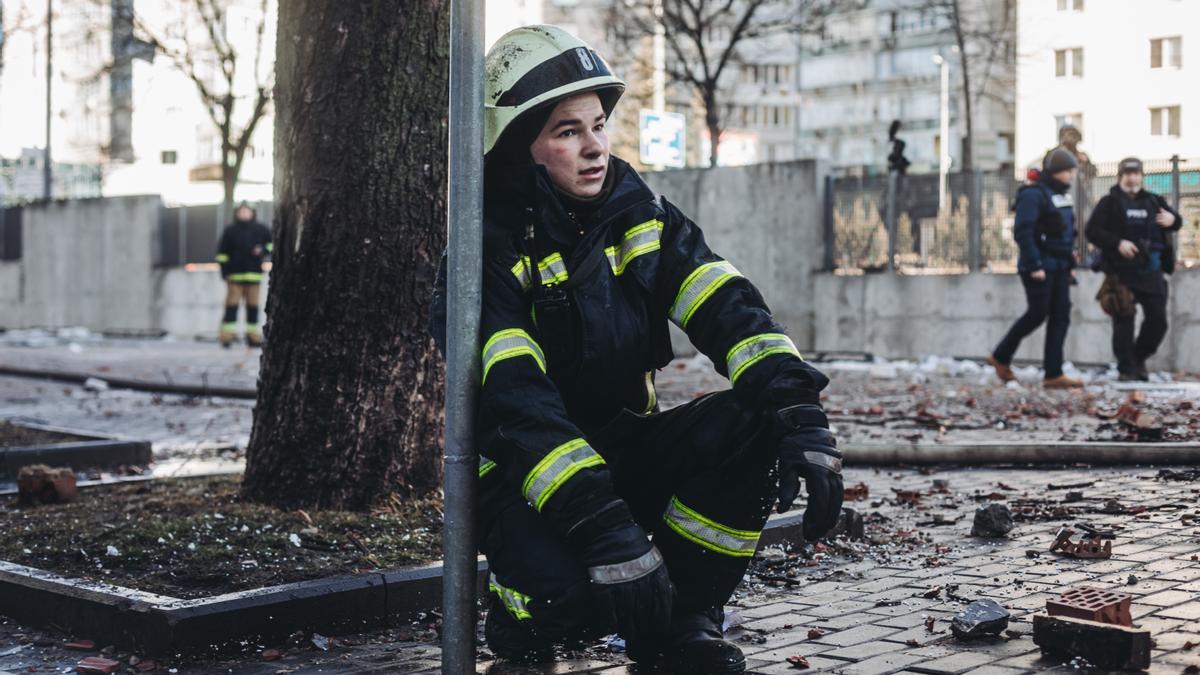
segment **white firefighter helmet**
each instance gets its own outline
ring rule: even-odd
[[[526,112],[562,98],[587,91],[598,91],[606,113],[610,113],[625,88],[625,83],[613,75],[606,62],[584,42],[559,27],[548,25],[532,25],[517,28],[500,37],[487,54],[485,70],[485,155],[493,149],[505,131]]]

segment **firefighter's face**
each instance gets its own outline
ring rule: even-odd
[[[246,206],[241,206],[235,210],[235,217],[241,221],[250,221],[253,217],[253,210]]]
[[[606,117],[599,96],[592,91],[563,100],[557,104],[542,130],[531,146],[530,151],[533,161],[544,166],[557,188],[573,196],[586,198],[597,195],[603,187],[609,159],[609,142],[606,130]]]

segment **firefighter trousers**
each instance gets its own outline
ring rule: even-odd
[[[653,536],[677,591],[675,611],[702,611],[723,606],[742,579],[775,499],[777,444],[765,414],[743,405],[731,391],[716,392],[669,411],[645,415],[625,411],[598,433],[589,434],[589,442],[603,456],[612,475],[615,493],[627,502],[637,522]],[[593,626],[588,571],[559,536],[521,496],[520,486],[506,483],[499,470],[483,478],[480,493],[480,542],[492,575],[490,586],[517,619],[528,624],[539,635],[556,638],[591,632],[601,634],[612,627]]]

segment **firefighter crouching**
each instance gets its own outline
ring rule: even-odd
[[[835,525],[842,502],[841,458],[818,399],[828,379],[803,360],[748,278],[707,247],[700,229],[672,203],[655,195],[627,163],[610,155],[605,123],[625,88],[600,56],[571,34],[553,26],[528,26],[503,35],[487,56],[481,394],[477,434],[481,456],[480,544],[491,570],[486,640],[498,657],[523,661],[548,659],[556,644],[619,632],[632,659],[687,673],[739,673],[746,667],[740,649],[722,638],[723,607],[744,575],[772,505],[790,508],[803,477],[809,493],[803,533],[811,541]],[[653,375],[673,359],[667,321],[681,327],[733,386],[667,411],[658,410]]]
[[[219,342],[228,349],[237,338],[239,305],[245,303],[246,341],[251,346],[261,346],[262,339],[258,323],[260,288],[263,277],[263,260],[272,251],[272,236],[270,228],[256,220],[256,211],[243,201],[235,210],[234,221],[225,228],[220,239],[216,260],[220,264],[222,277],[226,282],[226,294],[224,312],[219,333]]]

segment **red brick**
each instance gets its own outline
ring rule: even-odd
[[[108,674],[115,673],[121,668],[121,664],[117,661],[100,657],[88,657],[79,662],[76,667],[76,673],[95,673]]]
[[[1047,600],[1046,607],[1048,614],[1055,616],[1062,616],[1130,627],[1132,626],[1131,609],[1131,595],[1087,587],[1080,587],[1067,590],[1056,600]]]

